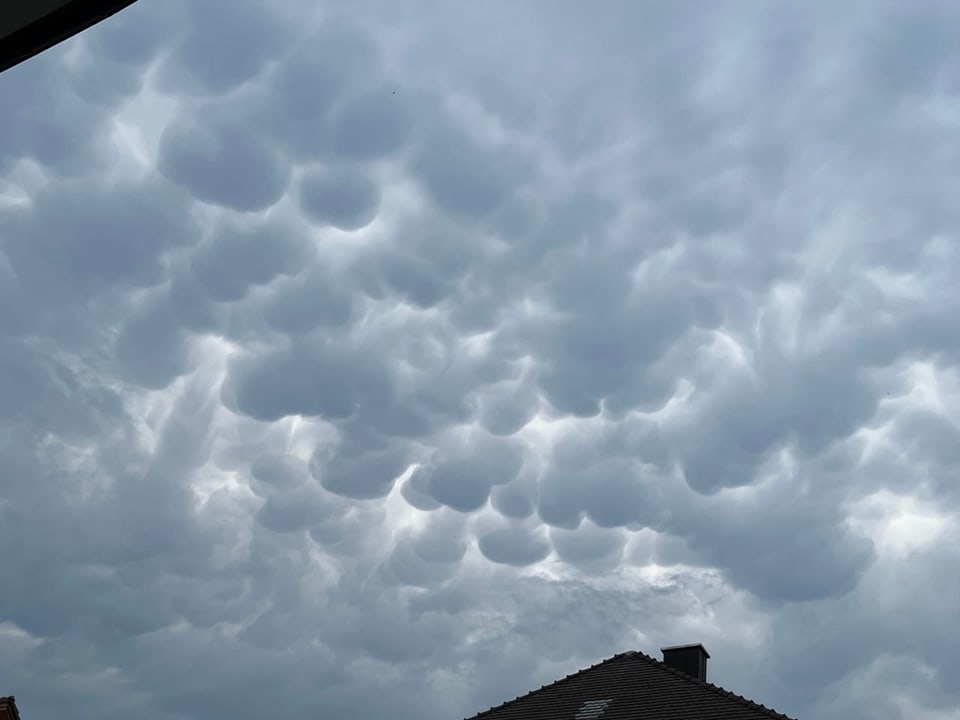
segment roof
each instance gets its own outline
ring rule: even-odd
[[[698,680],[640,652],[625,652],[501,705],[473,716],[469,720],[701,720],[708,718],[712,720],[793,720],[785,715],[707,682]]]
[[[31,2],[0,2],[0,73],[75,35],[132,4],[136,0],[31,0]]]
[[[20,716],[16,705],[14,696],[9,696],[7,697],[0,697],[0,720],[20,720]]]

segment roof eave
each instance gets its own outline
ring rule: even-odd
[[[0,39],[0,72],[7,70],[33,57],[83,31],[134,3],[137,0],[74,0],[65,5],[40,17],[22,28]]]

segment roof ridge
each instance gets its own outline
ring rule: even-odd
[[[708,689],[721,696],[732,699],[749,708],[761,711],[778,720],[797,720],[773,709],[709,682],[697,678],[681,671],[640,651],[632,652],[645,660],[663,669],[692,683]]]
[[[475,720],[501,709],[505,706],[518,702],[534,694],[561,684],[601,666],[609,664],[624,657],[638,654],[637,651],[625,651],[614,655],[601,661],[573,673],[571,673],[560,679],[518,696],[512,699],[468,717],[464,720]]]

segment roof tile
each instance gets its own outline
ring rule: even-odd
[[[467,720],[572,720],[589,717],[598,720],[760,720],[793,720],[787,716],[715,685],[697,679],[640,652],[631,651],[619,654],[517,698],[473,716]],[[595,714],[582,714],[588,709],[600,710]]]

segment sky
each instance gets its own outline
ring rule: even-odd
[[[211,720],[269,718],[462,719],[622,651],[702,642],[712,655],[707,679],[794,717],[827,720],[960,719],[960,528],[960,181],[960,6],[946,0],[801,1],[531,0],[353,0],[145,0],[0,77],[0,694],[15,694],[25,720]]]

